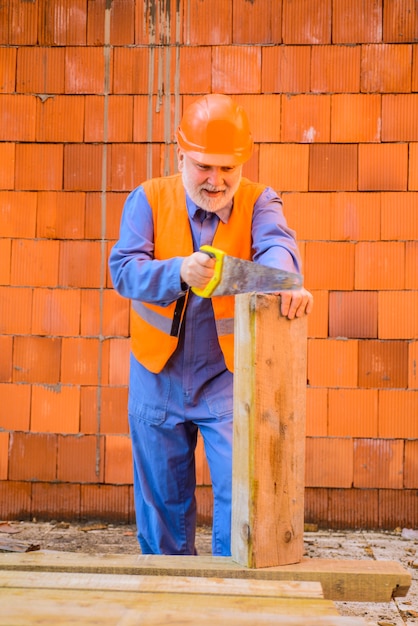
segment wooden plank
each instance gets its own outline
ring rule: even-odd
[[[252,293],[237,296],[235,302],[234,434],[232,531],[231,548],[233,560],[247,567],[258,568],[299,563],[303,557],[305,433],[306,391],[306,344],[307,322],[306,317],[290,321],[280,315],[280,296]]]
[[[396,561],[316,559],[304,559],[298,564],[269,568],[250,569],[239,565],[227,557],[195,556],[117,555],[98,555],[45,551],[0,554],[0,569],[5,570],[125,574],[161,576],[179,576],[233,578],[244,579],[314,581],[320,582],[326,599],[342,601],[375,602],[389,602],[392,596],[405,596],[411,584],[411,575]]]

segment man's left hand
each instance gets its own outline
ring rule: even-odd
[[[299,318],[310,313],[313,307],[313,295],[303,287],[297,290],[278,292],[281,297],[280,309],[282,316],[286,317],[291,320],[295,318]]]

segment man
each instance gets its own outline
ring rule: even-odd
[[[199,99],[186,110],[177,132],[179,174],[145,182],[131,193],[126,202],[121,223],[120,238],[112,250],[109,263],[114,286],[119,293],[132,300],[131,319],[132,354],[130,368],[129,419],[133,453],[135,503],[139,543],[144,554],[195,554],[196,505],[195,500],[195,451],[198,429],[203,437],[212,483],[214,502],[212,549],[214,555],[230,556],[232,459],[232,394],[234,297],[200,298],[189,287],[204,288],[213,274],[214,260],[198,249],[204,244],[211,244],[232,255],[293,272],[300,272],[300,260],[293,232],[287,227],[279,197],[273,190],[242,177],[242,164],[251,157],[253,143],[247,117],[243,109],[226,95],[212,94]],[[281,293],[281,313],[290,319],[310,313],[313,296],[303,289]]]

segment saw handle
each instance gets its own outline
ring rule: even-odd
[[[212,277],[205,287],[202,289],[195,287],[191,288],[192,292],[201,297],[206,298],[210,298],[213,292],[222,279],[223,259],[226,253],[221,250],[209,245],[204,245],[200,247],[199,251],[205,253],[210,257],[215,259],[214,273]]]

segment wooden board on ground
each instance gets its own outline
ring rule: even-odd
[[[12,570],[46,572],[64,572],[126,574],[154,576],[177,576],[213,578],[224,578],[287,581],[321,582],[325,599],[340,601],[379,602],[389,602],[392,596],[405,596],[411,584],[411,576],[399,563],[392,561],[318,559],[305,559],[296,564],[270,568],[249,569],[241,566],[227,557],[142,555],[98,555],[45,551],[26,553],[0,554],[0,570],[8,571]]]

